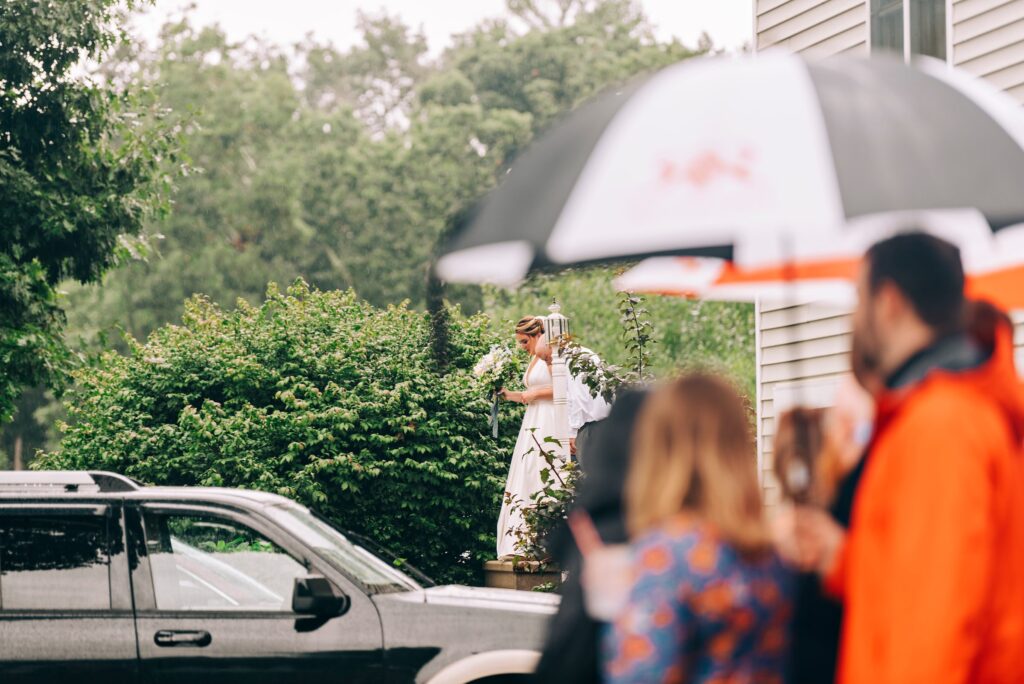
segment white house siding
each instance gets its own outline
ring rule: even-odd
[[[811,405],[827,404],[832,390],[849,368],[848,356],[850,325],[848,311],[819,305],[785,306],[761,303],[757,315],[758,393],[758,433],[759,461],[767,504],[778,502],[778,487],[771,473],[775,418],[783,404],[803,403]],[[1024,0],[951,0],[948,15],[950,58],[952,65],[986,79],[1024,104]],[[869,0],[753,0],[757,50],[777,47],[819,56],[847,52],[869,53]],[[1024,368],[1024,313],[1015,316],[1019,368]]]
[[[757,424],[759,465],[767,505],[773,505],[779,500],[779,490],[772,473],[772,446],[777,405],[786,394],[786,403],[820,403],[820,389],[834,383],[848,370],[849,316],[843,311],[814,305],[784,306],[761,303],[757,308],[758,402]],[[783,49],[821,57],[842,53],[869,54],[868,3],[864,0],[753,0],[756,50]]]
[[[773,443],[776,417],[784,410],[796,404],[818,407],[830,406],[838,384],[849,371],[849,355],[851,322],[848,310],[821,305],[782,306],[760,304],[757,311],[759,372],[758,423],[758,445],[759,463],[766,505],[776,505],[780,498],[778,486],[772,473]],[[1014,312],[1016,357],[1018,370],[1024,369],[1024,312]]]
[[[957,0],[952,3],[952,64],[970,73],[984,78],[998,88],[1007,92],[1019,102],[1024,103],[1024,0]]]
[[[868,54],[867,5],[864,0],[754,0],[756,45],[757,50],[777,48],[819,56],[847,53]]]
[[[1024,104],[1024,0],[947,0],[950,62],[955,66],[983,78]],[[753,0],[755,41],[756,49],[780,48],[815,56],[824,56],[842,53],[869,54],[869,14],[870,0]]]
[[[821,305],[807,304],[792,306],[761,304],[757,308],[759,381],[758,412],[758,441],[759,464],[767,505],[774,505],[779,500],[779,490],[772,473],[772,444],[775,432],[775,419],[778,414],[793,404],[824,405],[830,403],[834,388],[849,368],[850,320],[846,310]]]

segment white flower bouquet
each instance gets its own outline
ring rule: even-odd
[[[480,382],[492,402],[491,416],[489,422],[494,437],[498,437],[498,421],[499,391],[517,377],[517,373],[521,372],[519,361],[514,351],[507,346],[495,345],[477,363],[474,367],[473,372]]]

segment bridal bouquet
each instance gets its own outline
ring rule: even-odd
[[[474,367],[473,372],[485,389],[492,402],[491,416],[489,422],[494,437],[498,437],[498,425],[499,391],[513,380],[520,371],[518,359],[513,350],[506,346],[496,345],[491,347],[490,351],[482,357]]]

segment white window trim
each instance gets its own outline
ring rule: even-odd
[[[752,28],[751,39],[752,53],[756,55],[759,51],[758,21],[759,5],[759,0],[751,0],[752,4]]]
[[[949,68],[954,67],[954,33],[953,8],[954,0],[945,0],[945,4],[946,12],[945,16],[946,26],[946,63]]]
[[[903,17],[903,52],[904,62],[910,64],[912,54],[911,19],[911,2],[908,0],[901,0],[902,4],[901,8]]]
[[[873,20],[872,22],[871,0],[865,0],[866,32],[867,49],[869,56],[873,53],[872,30]]]

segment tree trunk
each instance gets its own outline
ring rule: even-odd
[[[22,459],[23,441],[22,436],[18,435],[15,439],[14,445],[13,464],[13,470],[23,470],[24,468]]]

